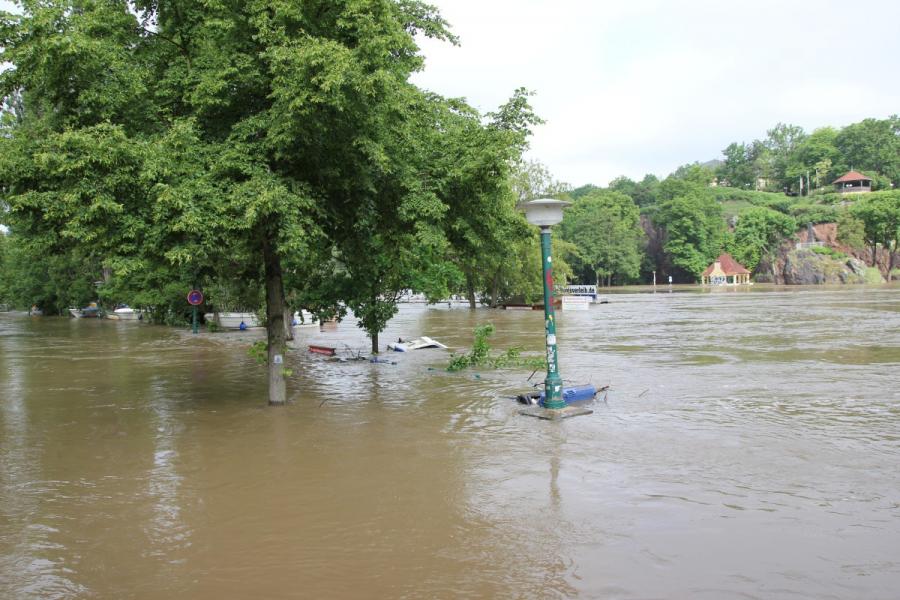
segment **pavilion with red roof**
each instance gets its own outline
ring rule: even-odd
[[[750,277],[751,272],[738,262],[729,253],[723,253],[702,273],[701,278],[702,285],[747,285],[751,284]]]
[[[864,175],[856,171],[852,170],[847,173],[833,182],[838,192],[843,193],[860,193],[871,192],[871,188],[872,178]]]

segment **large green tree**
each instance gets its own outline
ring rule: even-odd
[[[767,137],[764,144],[768,152],[767,156],[770,162],[771,174],[780,189],[799,189],[799,179],[795,182],[789,172],[792,157],[802,142],[806,139],[807,135],[801,126],[779,123],[767,132]]]
[[[658,210],[653,213],[654,224],[663,231],[663,249],[669,263],[676,271],[676,277],[696,281],[702,272],[722,250],[724,246],[726,228],[721,206],[704,188],[689,186],[679,190],[680,193],[660,203]]]
[[[817,187],[828,186],[835,177],[831,177],[835,171],[841,168],[841,156],[835,144],[838,132],[829,126],[814,130],[810,135],[803,138],[788,157],[785,175],[791,182],[798,181],[802,176],[805,180],[809,177],[809,185]]]
[[[835,137],[834,143],[840,153],[841,161],[837,175],[842,175],[843,171],[851,168],[860,171],[873,171],[886,177],[896,186],[900,186],[900,117],[894,115],[886,119],[865,119],[860,122],[846,126]]]
[[[436,194],[446,206],[444,229],[449,245],[447,257],[464,281],[463,290],[472,308],[476,306],[478,292],[488,297],[492,305],[496,304],[509,273],[511,258],[517,255],[516,245],[533,234],[515,205],[533,186],[556,186],[547,169],[538,163],[529,163],[522,160],[531,128],[541,121],[533,112],[528,101],[529,92],[520,88],[498,110],[483,117],[470,107],[459,101],[449,102],[439,114],[434,129],[442,134],[431,146],[429,176],[435,183]]]
[[[757,178],[754,166],[754,158],[752,154],[752,147],[745,144],[732,143],[723,150],[724,162],[716,171],[718,178],[730,186],[745,189],[753,189]]]
[[[900,191],[876,192],[865,196],[855,203],[849,212],[863,224],[863,233],[866,244],[872,248],[872,266],[877,266],[877,251],[879,244],[888,252],[888,260],[887,275],[890,279],[894,263],[894,259],[900,240]]]
[[[199,278],[213,278],[223,270],[265,283],[270,403],[285,402],[285,380],[276,358],[284,349],[285,261],[301,254],[329,257],[355,251],[347,236],[372,239],[362,247],[379,248],[404,238],[412,221],[429,212],[414,171],[403,167],[402,136],[410,136],[411,73],[422,67],[415,34],[452,39],[435,9],[414,0],[342,0],[323,2],[138,1],[51,0],[22,3],[23,16],[0,16],[1,60],[12,63],[0,81],[8,106],[17,101],[23,108],[3,132],[0,183],[7,192],[12,230],[58,249],[89,247],[120,275],[175,266]],[[378,281],[375,268],[353,276]],[[353,228],[356,222],[374,224],[372,229]]]
[[[641,250],[644,234],[640,224],[639,208],[629,196],[619,192],[602,191],[592,193],[576,201],[565,213],[564,219],[559,228],[561,237],[575,246],[576,255],[593,276],[593,281],[599,285],[605,281],[608,286],[614,278],[622,283],[638,277],[641,261]]]
[[[791,235],[796,231],[797,225],[794,218],[777,211],[761,207],[754,207],[741,212],[734,230],[732,252],[734,257],[751,271],[755,270],[764,258],[774,268],[774,256],[779,246],[785,238]]]

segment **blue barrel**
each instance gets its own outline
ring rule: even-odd
[[[575,403],[593,400],[597,392],[595,387],[591,384],[585,384],[568,387],[564,387],[562,393],[562,398],[567,405]],[[541,392],[539,403],[543,406],[545,398],[545,392]]]

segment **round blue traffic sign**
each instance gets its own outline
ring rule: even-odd
[[[203,295],[201,291],[197,290],[191,290],[187,296],[187,300],[190,305],[196,306],[202,304],[203,300]]]

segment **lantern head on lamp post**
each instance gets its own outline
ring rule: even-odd
[[[528,222],[540,228],[541,236],[546,352],[548,369],[545,381],[545,391],[543,405],[544,412],[525,411],[521,414],[553,419],[578,414],[588,414],[592,411],[568,411],[562,393],[564,385],[559,374],[555,320],[550,227],[562,221],[564,208],[571,203],[553,199],[538,199],[519,205],[519,209],[524,211]]]

